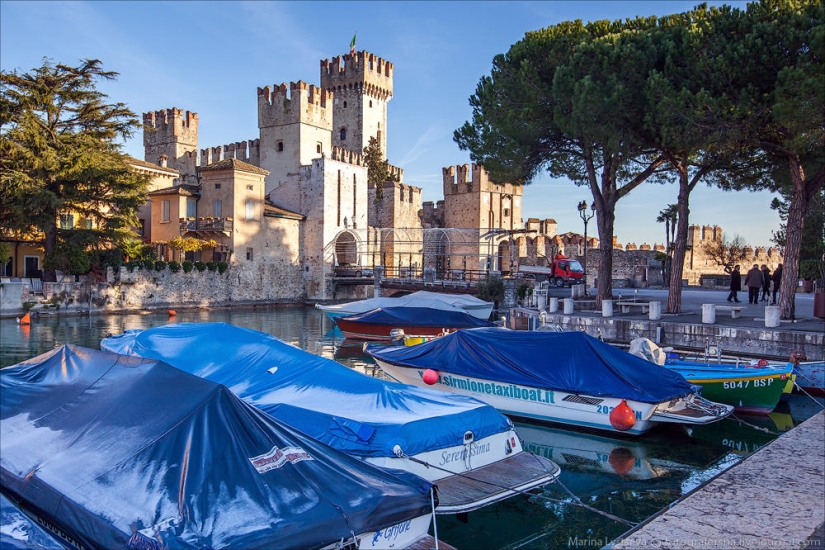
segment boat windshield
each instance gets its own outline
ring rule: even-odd
[[[581,263],[575,260],[570,260],[569,263],[570,271],[574,273],[584,273],[583,267],[582,267]]]

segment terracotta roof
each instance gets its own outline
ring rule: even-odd
[[[146,161],[141,160],[127,155],[126,158],[126,162],[135,166],[145,168],[157,170],[162,172],[166,172],[170,174],[178,175],[179,171],[175,169],[167,167],[163,167],[159,165]]]
[[[171,187],[156,190],[148,193],[149,196],[165,196],[172,195],[193,196],[200,197],[199,191],[197,186],[186,184],[182,184]]]
[[[302,215],[277,206],[267,199],[265,199],[264,210],[264,215],[270,217],[279,217],[298,220],[304,221],[306,217]]]
[[[225,159],[200,168],[200,171],[236,170],[256,174],[265,175],[269,175],[270,172],[266,170],[248,163],[235,159]]]

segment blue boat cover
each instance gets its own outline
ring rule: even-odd
[[[459,331],[416,346],[385,348],[370,346],[366,349],[368,355],[394,365],[420,369],[430,369],[482,379],[579,394],[630,399],[647,403],[656,403],[690,394],[694,389],[681,375],[637,357],[579,331],[563,332],[517,331],[500,328],[481,328]]]
[[[459,329],[477,327],[494,327],[494,323],[480,319],[460,310],[448,310],[423,307],[389,307],[379,308],[355,315],[347,316],[339,318],[352,322],[385,326],[400,327],[432,327],[455,328]]]
[[[429,482],[409,473],[377,468],[325,446],[241,401],[224,386],[192,376],[161,362],[66,345],[48,353],[0,371],[0,488],[13,503],[37,517],[40,523],[80,547],[160,550],[168,548],[317,548],[356,534],[368,533],[429,513]]]
[[[359,373],[332,360],[309,353],[265,333],[224,323],[179,323],[139,331],[135,330],[102,340],[101,348],[115,352],[162,360],[189,373],[226,385],[238,396],[282,421],[337,449],[356,456],[394,456],[393,447],[397,444],[408,455],[460,445],[467,430],[472,430],[477,440],[509,429],[509,420],[492,407],[472,398],[386,381]]]

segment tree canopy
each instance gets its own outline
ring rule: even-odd
[[[390,181],[396,182],[400,180],[397,174],[390,170],[388,161],[384,158],[384,154],[376,137],[372,136],[369,140],[368,144],[364,149],[364,158],[368,173],[368,185],[373,186],[376,193],[375,201],[381,201],[383,198],[383,183]]]
[[[43,65],[28,73],[0,72],[0,169],[0,217],[5,233],[43,239],[45,251],[44,280],[55,280],[55,268],[77,273],[89,268],[89,250],[110,247],[133,235],[137,211],[146,201],[147,177],[138,174],[127,165],[117,140],[131,137],[140,124],[135,115],[121,103],[107,103],[107,96],[96,89],[96,81],[115,79],[118,73],[103,70],[100,60],[84,60],[76,68],[44,59]],[[85,220],[84,226],[77,227],[78,220]]]
[[[644,182],[679,181],[677,225],[668,309],[674,313],[680,309],[681,276],[687,238],[689,194],[701,180],[726,189],[776,189],[775,168],[780,164],[790,166],[798,196],[790,201],[788,227],[797,237],[788,239],[785,261],[797,262],[800,221],[814,191],[822,186],[823,118],[823,5],[809,0],[764,0],[745,9],[699,7],[689,12],[658,18],[639,18],[624,21],[566,22],[531,33],[493,61],[492,75],[483,77],[470,101],[473,118],[454,133],[455,141],[498,182],[529,183],[542,171],[590,187],[597,207],[601,254],[598,300],[611,297],[612,245],[616,201]],[[792,290],[783,289],[783,317],[792,316]],[[796,276],[792,270],[785,279],[790,287]]]

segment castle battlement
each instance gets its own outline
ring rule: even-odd
[[[281,125],[302,123],[329,130],[332,130],[332,93],[302,81],[290,82],[289,87],[284,83],[273,88],[269,86],[257,89],[258,103],[258,127],[262,128]]]
[[[518,196],[523,196],[523,186],[518,186],[511,183],[497,184],[490,181],[488,172],[480,165],[472,162],[472,168],[467,164],[447,167],[442,169],[443,177],[443,191],[445,196],[466,193],[490,192]]]
[[[198,132],[198,117],[197,113],[174,108],[151,112],[143,113],[144,137],[144,146],[146,147],[177,142],[188,145],[196,145]]]
[[[259,167],[260,159],[260,139],[250,139],[250,140],[232,143],[221,146],[206,148],[200,150],[200,166],[207,166],[213,163],[228,159],[236,159]]]
[[[365,160],[363,154],[354,152],[344,148],[333,145],[330,158],[334,160],[350,164],[361,166],[365,165]]]
[[[321,87],[331,92],[346,92],[354,89],[358,94],[363,93],[382,100],[388,100],[393,94],[393,64],[375,55],[362,50],[352,55],[337,56],[320,62]]]

